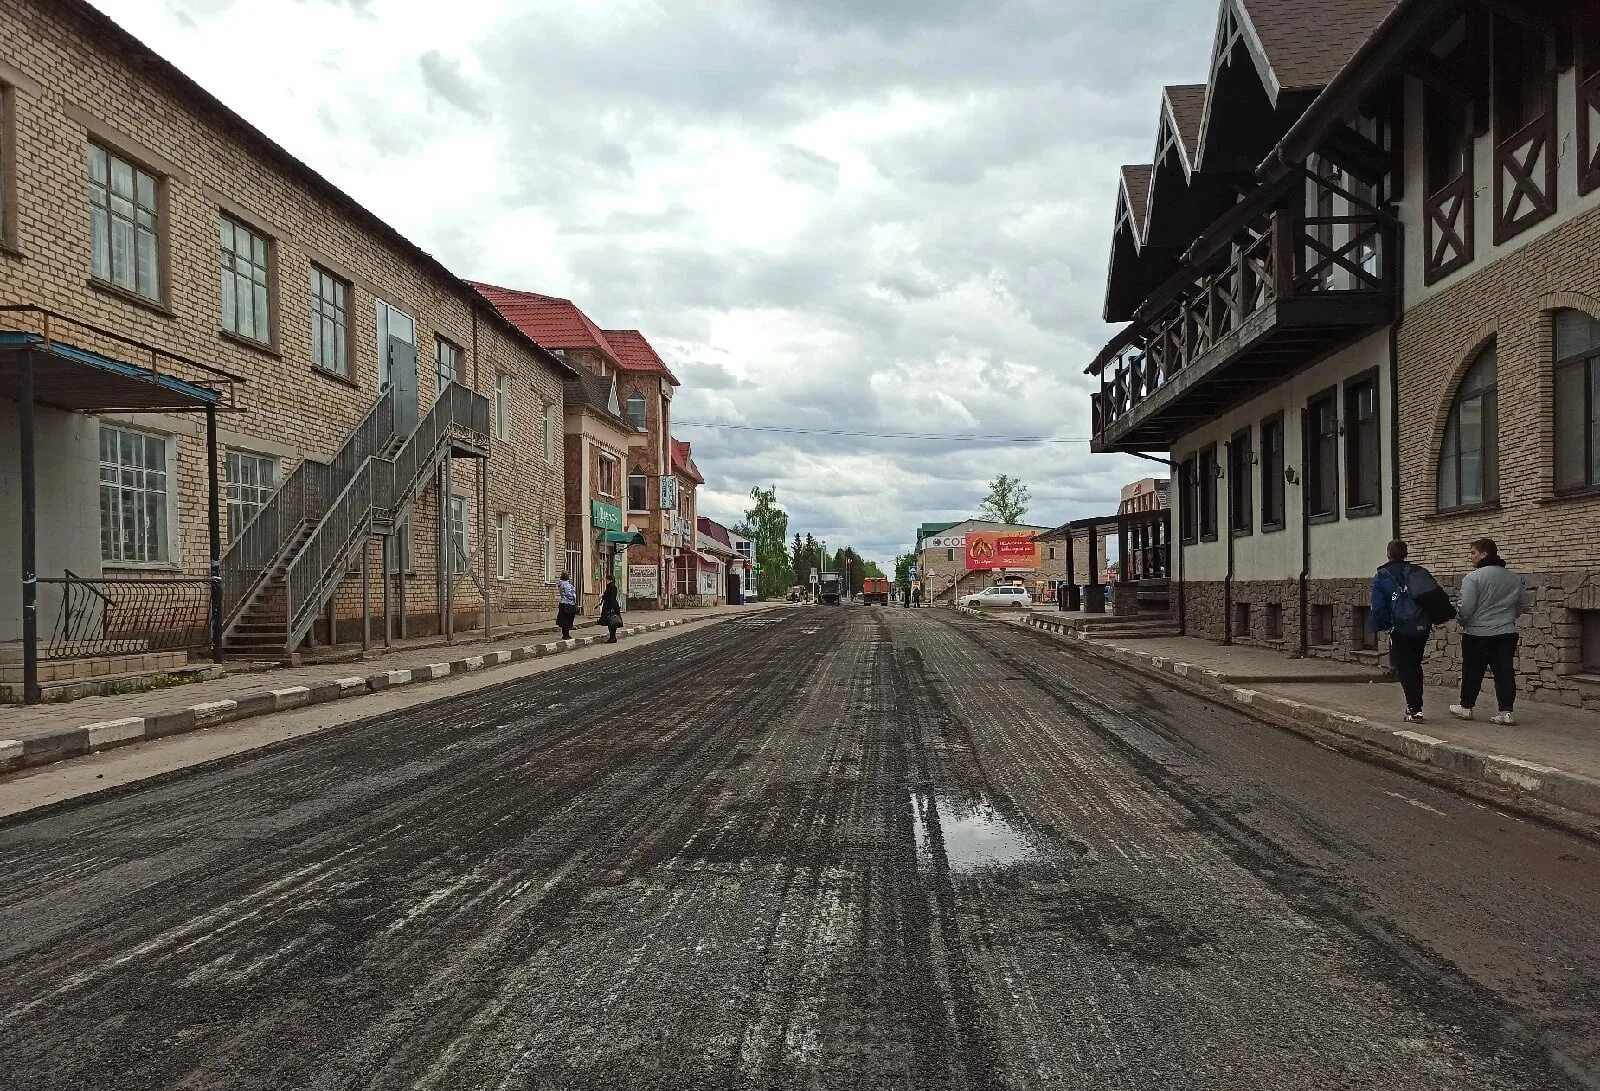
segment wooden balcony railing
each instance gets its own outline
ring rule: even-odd
[[[1390,291],[1390,237],[1386,217],[1369,206],[1350,214],[1309,217],[1282,210],[1272,214],[1266,224],[1245,228],[1213,268],[1197,273],[1193,282],[1156,314],[1136,320],[1136,327],[1100,370],[1101,390],[1091,395],[1092,426],[1097,437],[1140,408],[1141,404],[1176,380],[1200,369],[1209,370],[1225,362],[1238,347],[1235,338],[1251,321],[1286,300],[1381,295]]]
[[[1498,245],[1555,213],[1557,196],[1556,118],[1552,105],[1539,117],[1498,143],[1495,149],[1495,241]]]
[[[1426,203],[1425,243],[1426,249],[1424,270],[1425,282],[1431,284],[1470,264],[1475,258],[1475,205],[1474,172],[1469,161],[1461,174],[1429,197]]]

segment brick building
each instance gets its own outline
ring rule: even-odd
[[[670,424],[671,398],[679,382],[643,334],[636,330],[603,330],[571,300],[481,283],[475,285],[502,315],[539,344],[561,356],[567,362],[614,385],[622,417],[630,430],[624,481],[626,530],[638,533],[644,542],[627,548],[626,562],[628,602],[633,609],[687,603],[698,597],[685,589],[695,581],[693,483],[674,466]],[[569,539],[568,552],[579,554],[577,541]],[[685,505],[679,502],[685,483],[689,486]],[[653,578],[644,569],[655,569]]]
[[[1535,592],[1537,607],[1524,622],[1518,670],[1535,697],[1600,706],[1600,608],[1600,400],[1600,279],[1593,256],[1600,234],[1600,24],[1589,5],[1485,5],[1456,0],[1335,0],[1314,25],[1274,0],[1225,0],[1204,93],[1174,87],[1164,96],[1153,166],[1123,173],[1105,317],[1128,323],[1090,365],[1102,388],[1093,397],[1095,450],[1170,452],[1177,467],[1180,611],[1191,634],[1376,663],[1380,644],[1368,626],[1368,580],[1396,535],[1450,587],[1466,572],[1468,541],[1488,534]],[[1442,627],[1427,662],[1436,682],[1459,678],[1458,630]],[[1247,177],[1242,198],[1228,191]]]
[[[358,638],[364,600],[389,602],[388,628],[413,634],[477,622],[488,600],[496,610],[538,613],[553,608],[552,547],[564,519],[560,435],[562,380],[572,370],[517,331],[456,276],[81,0],[13,0],[0,8],[0,302],[0,444],[0,535],[16,543],[24,517],[20,463],[24,417],[31,416],[37,486],[36,568],[46,579],[37,617],[46,655],[79,656],[96,650],[133,653],[186,626],[211,564],[208,471],[217,473],[221,618],[229,644],[244,654],[286,655],[306,636]],[[0,641],[17,641],[22,627],[19,550],[0,549]],[[30,359],[34,378],[61,376],[35,388],[31,415],[22,411],[20,384]],[[213,402],[214,444],[192,408]],[[383,579],[383,551],[397,574]]]
[[[1020,578],[1032,588],[1040,573],[1039,548],[1034,548],[1033,559],[1003,567],[998,564],[974,564],[969,557],[969,537],[1000,536],[1030,540],[1048,528],[1032,525],[1003,523],[977,519],[948,524],[923,524],[924,528],[939,528],[925,534],[919,529],[919,549],[916,555],[919,576],[929,602],[952,602],[960,596],[978,591],[1004,577]]]
[[[565,533],[568,552],[567,566],[580,592],[580,604],[585,611],[594,610],[609,578],[615,580],[619,589],[625,588],[629,550],[644,546],[642,534],[627,528],[625,485],[628,454],[635,432],[623,417],[615,377],[605,378],[586,370],[566,382],[564,437],[567,507]]]

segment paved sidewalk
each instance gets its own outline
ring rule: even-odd
[[[1498,727],[1486,721],[1494,701],[1480,702],[1482,719],[1459,721],[1449,715],[1448,708],[1460,695],[1443,687],[1428,687],[1425,700],[1426,722],[1417,726],[1404,723],[1400,687],[1382,674],[1360,666],[1318,659],[1294,660],[1262,648],[1217,645],[1201,638],[1175,637],[1118,640],[1071,633],[1045,614],[999,620],[1048,634],[1078,650],[1169,678],[1175,684],[1213,694],[1220,700],[1245,705],[1264,718],[1284,724],[1315,726],[1488,784],[1590,816],[1600,816],[1600,714],[1542,702],[1520,702],[1517,727]]]
[[[567,651],[605,640],[603,636],[579,635],[568,641],[537,631],[505,635],[485,643],[462,640],[443,646],[433,642],[369,656],[356,662],[315,664],[236,673],[211,680],[150,691],[89,697],[66,703],[0,707],[0,771],[30,767],[95,750],[288,709]],[[667,611],[633,611],[629,616],[636,623],[622,630],[620,636],[755,613],[780,604],[758,604]]]

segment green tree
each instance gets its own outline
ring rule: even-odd
[[[916,564],[916,554],[912,552],[907,552],[896,556],[894,563],[894,576],[895,582],[903,585],[910,582],[909,570],[911,565]]]
[[[1028,486],[1019,479],[1003,474],[989,484],[989,492],[979,509],[979,518],[1006,524],[1016,524],[1026,515],[1031,495]]]
[[[765,489],[754,487],[749,494],[754,504],[746,511],[745,520],[737,529],[740,534],[753,542],[755,559],[758,566],[757,587],[762,599],[781,598],[792,584],[792,569],[785,547],[788,530],[788,514],[777,502],[775,486]]]

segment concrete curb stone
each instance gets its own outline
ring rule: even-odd
[[[414,668],[388,670],[365,676],[334,677],[318,683],[247,692],[235,698],[213,701],[137,716],[80,725],[25,740],[0,739],[0,773],[16,771],[98,751],[264,715],[477,671],[492,666],[531,660],[608,642],[592,634],[561,640],[477,653],[454,660]],[[651,633],[700,621],[721,621],[740,615],[728,614],[703,618],[673,618],[619,629],[618,638]]]
[[[1600,779],[1504,755],[1483,752],[1416,731],[1393,729],[1362,717],[1229,683],[1224,673],[1113,645],[1100,644],[1049,619],[1034,617],[1031,624],[1091,656],[1124,664],[1145,673],[1168,675],[1201,694],[1247,706],[1260,718],[1281,723],[1285,721],[1320,728],[1396,753],[1404,757],[1587,816],[1600,817]]]

